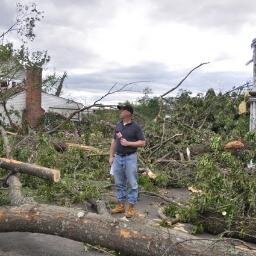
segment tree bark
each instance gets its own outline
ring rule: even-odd
[[[6,105],[6,101],[3,101],[2,106],[3,104],[3,108],[10,124],[12,128],[14,128],[16,131],[18,128],[18,127],[12,120],[9,112]]]
[[[2,136],[4,145],[5,155],[9,158],[11,155],[11,149],[7,135],[7,133],[5,129],[4,130],[3,126],[0,125],[0,132]]]
[[[38,204],[25,204],[18,207],[0,207],[0,232],[9,232],[14,231],[43,233],[48,234],[52,234],[95,245],[98,245],[121,252],[128,255],[150,256],[163,256],[171,255],[175,256],[200,255],[230,255],[231,250],[233,255],[242,255],[247,256],[256,255],[255,251],[251,250],[244,246],[240,246],[235,248],[225,240],[211,240],[204,238],[200,238],[184,233],[170,229],[169,230],[158,227],[154,227],[131,222],[127,223],[120,220],[106,218],[102,215],[91,213],[87,213],[80,209],[69,208]]]
[[[11,171],[29,174],[35,176],[57,182],[60,180],[60,171],[56,169],[52,169],[44,167],[34,164],[26,163],[22,162],[12,159],[4,158],[0,158],[0,167],[9,170],[13,170]]]
[[[9,188],[9,197],[11,205],[16,206],[17,206],[28,203],[35,203],[33,199],[32,198],[24,197],[22,194],[21,189],[22,185],[20,181],[16,173],[16,175],[12,175],[8,178],[7,183],[9,185],[8,190]]]

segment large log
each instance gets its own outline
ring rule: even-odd
[[[34,164],[26,163],[22,162],[12,159],[4,158],[0,158],[0,167],[9,170],[13,170],[11,171],[29,174],[35,176],[57,182],[60,180],[60,171],[56,169],[52,169],[44,167]]]
[[[9,232],[14,231],[43,233],[48,234],[52,234],[79,241],[101,246],[121,252],[127,255],[152,256],[164,256],[171,255],[175,256],[200,255],[240,255],[247,256],[256,255],[256,252],[245,246],[238,246],[232,245],[227,240],[200,238],[181,232],[170,229],[168,230],[163,228],[146,225],[142,225],[135,222],[127,222],[110,218],[106,218],[102,215],[91,213],[87,213],[81,209],[70,208],[38,204],[25,204],[18,207],[0,207],[0,232]]]

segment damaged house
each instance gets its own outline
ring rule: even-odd
[[[65,117],[69,116],[73,112],[82,108],[83,104],[62,97],[47,93],[42,91],[42,68],[31,68],[20,73],[19,71],[19,76],[15,77],[12,81],[4,82],[2,81],[0,85],[0,121],[7,125],[10,123],[10,117],[13,123],[20,124],[24,117],[27,121],[31,127],[35,127],[42,116],[46,113],[53,112],[61,115]],[[81,121],[81,112],[72,118],[73,121]],[[9,117],[6,112],[8,111]]]

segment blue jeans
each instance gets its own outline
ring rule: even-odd
[[[138,185],[137,178],[138,180],[137,167],[137,153],[135,153],[125,156],[121,156],[117,155],[114,157],[113,166],[113,170],[115,182],[115,184],[117,192],[117,198],[119,202],[125,202],[127,198],[129,203],[134,204],[137,202],[138,196]]]

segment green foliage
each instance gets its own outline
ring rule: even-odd
[[[49,138],[43,135],[42,134],[39,138],[39,143],[37,149],[37,156],[36,163],[38,163],[40,165],[47,167],[52,167],[56,166],[57,154],[56,150],[53,147],[53,146],[49,140]]]
[[[151,119],[151,120],[155,118],[157,115],[159,111],[160,106],[159,105],[159,100],[157,97],[151,98],[144,97],[146,98],[142,98],[142,100],[138,102],[141,103],[135,106],[135,110],[142,116],[145,118]]]
[[[18,51],[13,48],[13,44],[9,43],[5,44],[1,44],[0,47],[0,83],[1,81],[5,81],[7,82],[10,80],[17,74],[21,71],[23,71],[23,68],[20,62],[19,63]]]
[[[158,187],[168,187],[168,185],[170,185],[169,181],[170,181],[169,177],[170,178],[166,173],[161,173],[158,175],[157,176],[155,180],[155,185]]]
[[[172,218],[176,218],[177,217],[177,213],[180,207],[175,203],[170,203],[166,208],[165,206],[164,213],[165,214],[170,217]]]
[[[178,97],[169,99],[170,104],[163,103],[163,108],[160,120],[154,121],[160,109],[160,103],[157,98],[151,98],[147,95],[134,107],[139,117],[138,122],[143,125],[147,141],[147,147],[139,150],[139,164],[149,168],[158,175],[156,179],[151,179],[147,176],[139,175],[139,183],[145,190],[154,191],[161,187],[186,187],[190,184],[200,192],[194,193],[191,200],[183,206],[176,204],[170,204],[165,210],[165,214],[173,218],[178,218],[185,222],[192,222],[195,226],[194,233],[198,233],[205,229],[205,216],[213,216],[224,221],[225,228],[232,229],[232,225],[237,221],[238,217],[256,217],[256,174],[245,169],[246,164],[252,159],[256,159],[255,133],[248,132],[248,115],[237,115],[237,108],[242,96],[215,94],[214,90],[209,90],[205,96],[200,94],[193,98],[190,92],[182,91]],[[22,175],[22,182],[26,194],[35,196],[40,201],[67,205],[78,204],[89,198],[99,198],[105,190],[106,182],[110,181],[108,159],[107,155],[98,156],[87,152],[75,149],[68,149],[62,153],[55,151],[51,141],[68,141],[95,146],[107,152],[113,133],[113,127],[104,121],[114,124],[119,120],[119,111],[102,109],[88,115],[84,114],[82,124],[76,125],[70,122],[60,131],[52,136],[37,133],[33,141],[15,148],[15,159],[34,162],[48,167],[60,169],[62,180],[56,184],[46,182],[34,177]],[[250,147],[243,151],[227,152],[223,150],[223,146],[227,141],[239,138],[244,139]],[[52,115],[44,124],[56,126],[61,120]],[[193,149],[191,161],[187,161],[186,148]],[[206,151],[195,150],[196,146],[206,146]],[[185,154],[185,162],[180,161],[179,152]],[[0,139],[0,150],[2,150],[2,143]],[[161,163],[161,157],[166,160]],[[5,195],[0,201],[4,201]]]
[[[140,185],[147,191],[155,191],[156,189],[156,188],[152,180],[147,176],[139,176],[139,185]]]
[[[7,205],[10,203],[10,202],[7,191],[5,190],[0,190],[0,206]]]
[[[69,149],[62,153],[56,151],[52,145],[53,138],[44,134],[39,134],[32,139],[32,141],[24,141],[24,145],[19,145],[14,152],[15,159],[20,160],[25,162],[32,161],[43,166],[58,169],[61,171],[61,178],[60,182],[54,184],[38,178],[23,174],[21,177],[22,184],[26,195],[33,196],[40,202],[53,202],[57,204],[66,205],[81,203],[90,198],[99,198],[104,190],[106,185],[108,185],[109,173],[109,168],[107,158],[105,155],[89,155],[92,153],[76,149]],[[54,140],[62,140],[64,135],[61,133],[55,135]]]
[[[16,22],[13,27],[12,30],[16,30],[18,35],[24,43],[27,40],[33,41],[34,40],[36,36],[34,30],[36,26],[36,23],[40,21],[44,16],[43,15],[43,11],[40,11],[37,7],[36,3],[27,4],[17,3],[17,13]]]
[[[10,43],[4,45],[0,45],[0,57],[1,63],[3,63],[9,60],[13,55],[14,50],[13,49],[13,45]]]
[[[8,195],[8,190],[2,189],[0,189],[0,206],[6,205],[10,203]],[[3,176],[6,174],[6,171],[1,169],[0,170],[0,175]]]
[[[211,143],[210,145],[212,150],[216,152],[217,151],[221,150],[222,146],[223,146],[222,143],[222,138],[219,136],[217,135],[211,138]]]
[[[0,47],[0,81],[9,83],[12,79],[24,72],[24,69],[28,67],[41,67],[45,64],[49,62],[50,58],[46,51],[31,51],[28,46],[28,42],[34,40],[35,36],[35,29],[36,25],[43,17],[43,12],[38,9],[36,3],[26,4],[17,3],[17,12],[15,22],[0,35],[1,42]],[[13,43],[7,41],[7,44],[4,39],[14,30],[17,34],[17,39],[21,39],[21,46],[17,49],[13,47]]]
[[[206,214],[208,215],[217,216],[225,221],[227,229],[232,229],[232,225],[236,222],[237,218],[256,216],[256,174],[246,172],[243,168],[242,162],[234,155],[229,152],[216,152],[212,155],[207,154],[201,157],[197,167],[196,178],[194,186],[202,191],[201,193],[196,193],[192,198],[186,207],[178,208],[169,207],[165,212],[171,216],[179,215],[183,221],[192,222],[204,226],[204,220],[200,217]],[[235,230],[239,232],[241,230]]]

